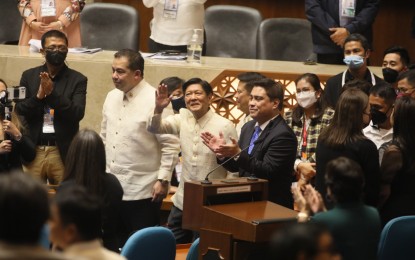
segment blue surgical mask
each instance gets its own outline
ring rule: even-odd
[[[343,61],[344,61],[345,65],[346,63],[350,69],[358,69],[363,66],[364,61],[363,57],[362,57],[358,55],[349,55],[351,56],[346,56]]]

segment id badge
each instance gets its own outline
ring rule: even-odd
[[[54,117],[54,109],[48,107],[44,109],[44,118],[42,132],[45,133],[55,133],[54,124],[53,125]]]
[[[55,1],[53,0],[42,0],[41,5],[41,17],[45,17],[56,16],[56,12]]]
[[[177,18],[177,14],[178,10],[179,0],[165,0],[165,4],[164,8],[163,17],[166,19],[175,19]]]
[[[355,16],[355,0],[342,0],[341,3],[342,3],[341,6],[342,9],[341,14],[342,17],[350,18],[354,18]]]

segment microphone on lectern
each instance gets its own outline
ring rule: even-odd
[[[225,160],[225,161],[221,163],[212,170],[208,172],[204,180],[200,182],[202,183],[200,184],[212,184],[212,183],[209,179],[210,174],[214,172],[216,170],[221,167],[228,162],[238,156],[244,151],[249,148],[250,145],[248,145],[248,146],[241,150],[241,151]]]

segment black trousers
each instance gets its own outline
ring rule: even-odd
[[[182,220],[183,214],[182,210],[181,210],[173,205],[170,212],[168,219],[168,227],[173,233],[175,237],[176,241],[177,244],[181,244],[190,243],[198,237],[199,237],[199,234],[190,230],[182,229]]]
[[[120,207],[120,217],[118,227],[119,228],[118,232],[119,244],[120,248],[122,248],[129,237],[135,232],[146,227],[157,226],[160,224],[160,212],[161,202],[152,202],[150,197],[149,199],[138,200],[130,201],[122,201]]]
[[[187,45],[172,46],[168,45],[161,44],[156,42],[150,38],[149,39],[148,43],[149,47],[149,52],[154,53],[163,51],[168,50],[174,50],[178,51],[182,53],[187,53]],[[204,56],[206,53],[206,40],[203,44],[202,55]],[[206,39],[206,35],[205,38]]]

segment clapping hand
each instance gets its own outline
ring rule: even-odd
[[[302,212],[308,213],[309,209],[309,207],[305,198],[303,194],[300,186],[290,188],[293,195],[294,200],[297,206],[299,211]]]
[[[314,189],[310,184],[306,184],[305,187],[304,193],[302,190],[300,186],[290,188],[293,194],[293,196],[294,200],[298,207],[301,213],[302,212],[307,212],[307,214],[310,210],[314,213],[325,211],[326,211],[326,207],[325,206],[322,198],[319,192]]]
[[[201,137],[203,142],[210,150],[216,154],[217,154],[220,145],[226,144],[226,142],[224,138],[223,133],[221,130],[219,133],[219,136],[215,136],[209,132],[203,132],[201,133]]]
[[[322,211],[326,211],[326,206],[325,208],[324,202],[320,193],[313,188],[310,184],[309,184],[305,186],[304,197],[307,203],[307,204],[313,213],[321,212]]]
[[[41,72],[39,76],[40,78],[40,85],[38,90],[37,97],[39,99],[43,99],[53,91],[53,83],[49,76],[50,75],[46,72]]]
[[[217,157],[221,158],[230,157],[234,156],[241,152],[241,150],[238,144],[236,139],[230,137],[231,143],[227,144],[222,131],[219,131],[219,136],[215,136],[209,132],[205,132],[201,133],[201,137],[203,142],[209,149],[215,153]]]

